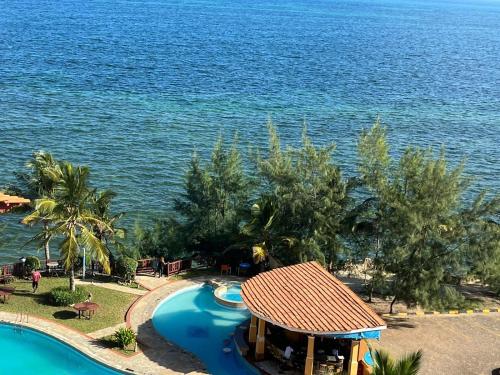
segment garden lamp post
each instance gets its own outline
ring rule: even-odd
[[[82,275],[82,280],[85,280],[86,268],[86,250],[84,246],[83,248],[83,264],[82,268],[83,272]]]
[[[21,261],[22,265],[22,276],[24,279],[25,275],[25,268],[26,256],[25,258],[24,256],[18,259]]]

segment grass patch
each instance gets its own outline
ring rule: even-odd
[[[108,283],[115,283],[118,285],[124,286],[132,289],[139,290],[147,290],[141,286],[134,281],[130,282],[131,283],[122,282],[121,279],[114,276],[104,275],[96,275],[92,277],[87,277],[87,281],[103,282]]]
[[[55,278],[43,277],[40,282],[39,288],[36,294],[32,294],[31,281],[21,280],[17,280],[8,286],[15,286],[16,290],[5,305],[0,302],[0,311],[5,311],[15,313],[22,313],[39,316],[57,322],[86,333],[91,332],[122,323],[128,307],[133,303],[138,296],[121,292],[90,285],[84,287],[85,289],[92,293],[92,301],[100,305],[95,315],[90,320],[84,319],[78,319],[76,312],[72,307],[61,307],[51,306],[48,301],[49,291],[56,287],[66,287],[70,284],[68,278],[63,277],[59,278]]]
[[[114,335],[108,335],[110,336],[105,336],[101,338],[99,338],[99,342],[103,347],[114,350],[126,356],[131,356],[137,353],[134,350],[135,343],[128,348],[124,349],[118,344]]]

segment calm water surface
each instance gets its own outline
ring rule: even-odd
[[[200,0],[86,1],[0,0],[0,185],[10,180],[13,171],[20,169],[33,150],[45,149],[71,161],[91,165],[96,184],[118,191],[117,207],[128,212],[127,225],[168,208],[181,183],[186,163],[194,149],[206,156],[220,131],[228,137],[238,130],[243,148],[265,144],[265,122],[270,115],[279,126],[284,142],[297,142],[305,118],[312,136],[319,142],[336,141],[338,148],[336,159],[348,173],[353,173],[356,138],[360,129],[371,125],[378,114],[389,127],[395,154],[410,143],[438,147],[445,142],[450,158],[457,163],[463,156],[468,158],[468,172],[477,176],[476,187],[498,188],[500,125],[500,1],[328,1]],[[17,217],[1,218],[9,226],[10,245],[4,246],[0,260],[11,260],[34,250],[33,244],[19,251],[19,245],[33,233],[19,227]]]
[[[51,337],[27,328],[14,327],[13,325],[0,323],[0,349],[2,353],[2,374],[10,374],[65,375],[119,375],[124,373],[113,370],[98,363],[69,346]]]

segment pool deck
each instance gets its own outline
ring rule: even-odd
[[[26,326],[50,335],[68,344],[90,357],[104,364],[119,370],[133,374],[154,375],[167,375],[186,374],[195,375],[208,374],[203,364],[192,354],[165,340],[154,330],[151,318],[156,307],[169,295],[184,288],[202,283],[211,280],[221,283],[232,281],[242,281],[243,279],[229,276],[213,277],[201,276],[187,280],[152,279],[150,284],[159,285],[142,296],[132,305],[127,313],[126,322],[114,327],[86,334],[50,320],[30,315],[21,317],[17,314],[0,311],[0,322],[6,322]],[[141,351],[131,356],[126,356],[118,352],[102,346],[96,338],[112,333],[120,326],[124,326],[125,324],[137,332],[138,341]]]

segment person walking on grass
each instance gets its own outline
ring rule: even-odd
[[[32,283],[33,293],[36,293],[37,290],[39,285],[39,282],[41,278],[41,274],[36,268],[32,273]]]

